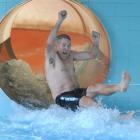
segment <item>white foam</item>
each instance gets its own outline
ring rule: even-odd
[[[140,121],[133,118],[126,120],[120,120],[120,113],[118,110],[106,109],[102,107],[98,108],[92,107],[85,109],[79,109],[79,111],[73,112],[69,110],[66,110],[56,105],[52,105],[49,109],[45,110],[41,110],[31,111],[19,106],[14,104],[14,110],[10,115],[9,113],[9,117],[2,121],[0,119],[0,128],[2,128],[2,130],[0,130],[0,135],[2,134],[13,136],[15,137],[10,139],[12,140],[16,140],[16,138],[22,135],[24,135],[25,136],[21,139],[24,140],[28,138],[26,137],[30,137],[31,140],[55,140],[53,139],[62,140],[64,139],[71,140],[115,140],[113,139],[120,140],[139,140],[140,138]]]

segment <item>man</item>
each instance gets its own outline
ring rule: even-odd
[[[80,88],[77,80],[74,68],[74,61],[79,61],[92,59],[99,58],[101,59],[103,54],[102,53],[99,48],[100,33],[93,31],[92,33],[92,37],[93,41],[92,44],[92,48],[90,51],[86,52],[78,52],[71,50],[71,39],[68,35],[64,34],[58,35],[57,37],[57,33],[63,21],[66,17],[68,13],[64,10],[63,10],[59,12],[58,16],[58,20],[55,26],[51,32],[48,38],[46,50],[45,66],[46,72],[46,76],[53,98],[56,103],[57,104],[63,107],[72,109],[73,110],[77,109],[77,107],[85,107],[94,106],[92,105],[98,106],[98,103],[93,98],[97,95],[110,95],[116,92],[122,92],[126,91],[130,80],[130,75],[126,72],[125,71],[122,75],[122,79],[120,83],[116,85],[107,85],[101,84],[91,85],[86,89]]]

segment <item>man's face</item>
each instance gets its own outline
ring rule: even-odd
[[[64,59],[68,58],[70,54],[71,46],[71,41],[69,39],[63,38],[58,40],[57,39],[56,48],[60,56]]]

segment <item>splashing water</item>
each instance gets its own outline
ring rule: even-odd
[[[12,112],[6,117],[2,117],[0,114],[0,140],[20,140],[57,140],[84,140],[140,140],[140,122],[138,118],[130,118],[126,120],[120,120],[120,112],[117,110],[107,109],[102,107],[98,108],[92,107],[85,109],[79,109],[78,111],[74,112],[62,108],[56,105],[52,105],[46,110],[38,110],[34,111],[28,110],[18,105],[14,104]]]

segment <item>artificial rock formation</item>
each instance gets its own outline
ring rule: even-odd
[[[0,64],[0,86],[7,95],[9,97],[17,103],[30,108],[48,108],[48,107],[52,102],[53,104],[53,100],[46,82],[44,75],[41,75],[33,73],[30,67],[25,61],[13,59],[13,60],[6,61],[5,63]]]

